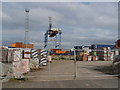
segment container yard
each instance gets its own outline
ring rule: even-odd
[[[3,65],[3,70],[1,74],[2,77],[8,77],[9,74],[9,78],[13,78],[20,79],[25,77],[24,75],[32,71],[33,70],[39,69],[44,66],[44,67],[48,67],[46,66],[51,64],[50,63],[54,62],[54,60],[60,60],[65,61],[63,60],[72,61],[70,60],[74,61],[81,62],[79,61],[86,62],[93,62],[97,61],[97,62],[101,61],[105,62],[106,61],[112,61],[113,63],[114,56],[119,55],[119,50],[115,48],[111,45],[102,45],[96,48],[92,49],[90,47],[86,49],[85,47],[81,48],[81,46],[74,46],[76,47],[72,50],[73,49],[53,49],[49,50],[45,49],[35,49],[30,47],[26,48],[22,47],[24,45],[21,43],[17,42],[16,45],[12,44],[13,45],[9,48],[10,47],[1,47],[0,49],[2,52],[2,56],[1,60],[0,60]],[[111,46],[113,47],[105,47],[107,46]],[[93,46],[92,44],[91,47]]]
[[[60,60],[64,61],[66,60],[71,62],[72,60],[75,64],[74,63],[75,67],[73,68],[76,68],[77,62],[75,61],[89,62],[93,62],[98,61],[96,62],[103,61],[112,61],[113,63],[114,56],[119,55],[119,47],[120,49],[119,40],[118,39],[115,43],[115,45],[99,44],[93,44],[90,46],[75,46],[71,49],[61,49],[61,36],[62,32],[61,30],[57,28],[53,28],[52,21],[52,17],[49,17],[49,27],[47,31],[45,32],[44,37],[45,35],[44,42],[44,49],[38,48],[40,49],[35,49],[34,46],[34,44],[28,44],[27,37],[28,39],[27,32],[28,34],[27,28],[28,30],[28,24],[26,27],[25,35],[26,39],[25,43],[20,42],[12,43],[11,46],[5,47],[4,46],[0,48],[2,54],[2,58],[0,60],[3,67],[3,69],[1,75],[3,77],[3,81],[5,77],[9,77],[8,82],[10,78],[20,79],[25,78],[25,74],[27,74],[33,70],[40,70],[43,66],[46,67],[49,65],[50,66],[50,63],[54,62],[54,60],[60,61]],[[55,42],[54,47],[53,49],[49,49],[49,43],[48,45],[49,38],[52,38],[55,37],[55,40],[52,40]],[[72,71],[76,73],[72,76],[76,79],[77,78],[76,74],[77,76],[76,70],[74,70]],[[27,10],[26,13],[28,14]],[[49,67],[50,70],[51,67]],[[28,18],[27,16],[26,18]]]
[[[98,24],[95,23],[94,27],[88,26],[93,24],[85,25],[81,26],[85,20],[79,20],[79,22],[76,22],[78,18],[84,17],[90,19],[84,15],[80,17],[70,14],[70,18],[68,15],[69,14],[61,15],[66,12],[57,13],[58,6],[55,11],[53,8],[52,11],[53,15],[49,16],[48,17],[50,10],[45,9],[44,4],[43,4],[41,9],[37,11],[33,9],[29,10],[28,8],[24,9],[24,13],[20,18],[16,16],[21,24],[14,23],[14,28],[18,26],[19,28],[10,33],[12,38],[5,32],[4,37],[5,39],[2,46],[0,48],[0,62],[2,69],[0,73],[1,80],[4,88],[110,88],[118,88],[118,80],[120,76],[120,39],[115,40],[116,38],[112,39],[108,34],[109,32],[112,33],[112,31],[107,32],[107,28],[105,32],[98,31],[105,25],[96,28]],[[14,35],[14,32],[17,32],[18,29],[21,36]],[[100,19],[94,19],[97,21],[104,20],[102,16],[98,18]],[[40,15],[33,14],[37,12],[38,14],[40,11]],[[105,38],[104,35],[109,36],[109,38]],[[69,9],[69,5],[66,4],[66,8],[67,6]],[[71,21],[76,16],[75,20]],[[100,22],[98,23],[102,24],[104,22]],[[41,15],[44,13],[46,15]],[[88,27],[85,29],[83,28]],[[49,5],[52,6],[54,5]],[[23,17],[24,14],[24,18]]]

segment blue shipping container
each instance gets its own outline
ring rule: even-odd
[[[95,44],[91,45],[92,49],[96,49],[109,47],[112,49],[114,48],[114,45],[110,45],[98,44]]]

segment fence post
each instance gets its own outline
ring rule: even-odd
[[[74,52],[74,79],[77,79],[77,66],[76,57],[76,53],[74,48],[73,48],[70,50]]]
[[[48,67],[49,76],[50,78],[51,72],[51,63],[50,65],[51,61],[50,63],[50,57],[48,57],[50,55],[50,51],[48,49],[47,57],[48,66],[49,68]]]

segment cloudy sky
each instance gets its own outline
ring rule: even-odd
[[[24,35],[25,29],[25,13],[24,11],[26,7],[30,10],[29,17],[29,42],[35,44],[35,47],[41,47],[42,49],[44,42],[43,44],[44,38],[44,34],[48,28],[48,17],[52,15],[53,23],[53,27],[62,29],[62,48],[71,48],[76,45],[82,45],[101,44],[114,44],[118,37],[118,9],[117,2],[110,2],[112,3],[106,2],[93,2],[89,3],[85,2],[84,3],[80,2],[71,2],[73,3],[67,2],[60,3],[50,2],[29,2],[31,3],[25,2],[20,2],[16,3],[12,2],[3,2],[2,5],[2,28],[3,45],[11,46],[10,45],[11,43],[21,41],[19,42],[24,42],[24,38],[25,34]]]

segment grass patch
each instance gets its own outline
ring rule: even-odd
[[[54,55],[53,57],[52,55],[52,60],[69,60],[73,59],[73,56],[67,55]]]
[[[20,79],[15,78],[11,78],[10,77],[9,82],[18,81],[27,81],[29,79],[27,78],[23,77],[25,78],[18,78]]]

